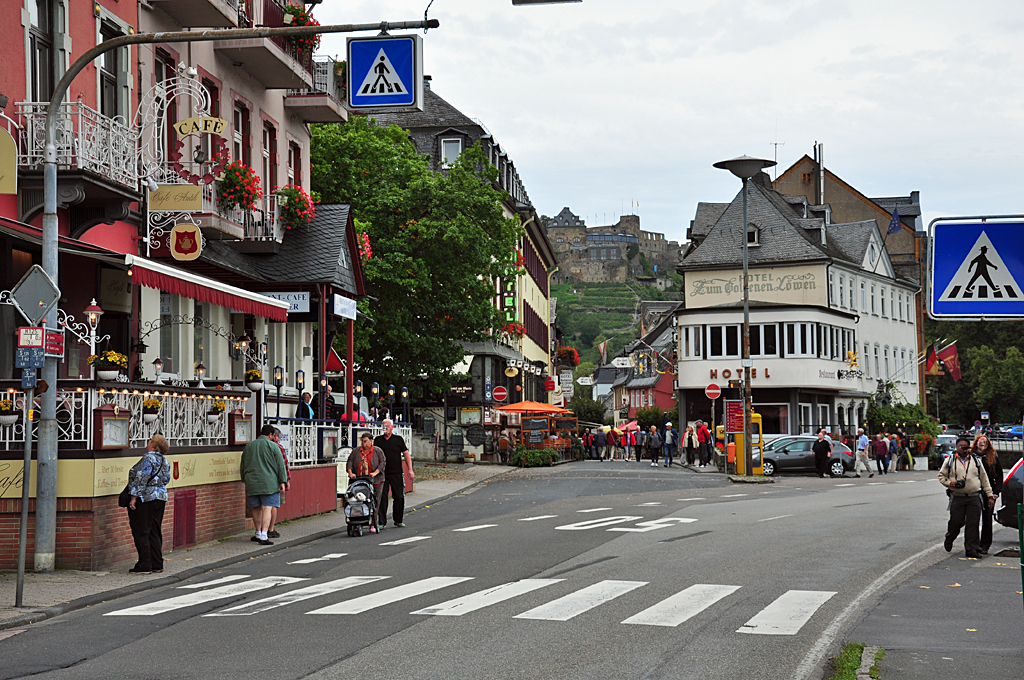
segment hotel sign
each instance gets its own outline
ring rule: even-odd
[[[827,289],[824,265],[809,267],[758,268],[749,272],[749,291],[751,300],[767,302],[826,306],[827,302]],[[743,287],[742,269],[685,272],[686,307],[691,308],[709,307],[742,301]]]

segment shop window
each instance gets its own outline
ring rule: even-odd
[[[173,317],[181,313],[180,308],[180,298],[176,295],[165,293],[160,293],[160,316],[163,324],[159,331],[159,342],[160,352],[159,357],[163,363],[162,368],[162,373],[174,373],[178,367],[177,359],[180,355],[178,330],[180,326],[172,324]]]
[[[779,434],[784,435],[790,433],[789,412],[789,404],[769,404],[755,403],[754,406],[755,411],[762,416],[762,426],[763,434],[767,434],[774,435]]]

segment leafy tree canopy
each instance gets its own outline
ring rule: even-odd
[[[460,341],[482,341],[490,328],[502,326],[503,319],[493,304],[493,279],[519,275],[513,253],[524,231],[516,219],[504,217],[501,205],[508,195],[495,187],[497,175],[478,144],[464,152],[444,174],[430,171],[428,158],[418,153],[405,131],[396,126],[383,127],[364,117],[354,115],[346,124],[313,126],[311,147],[312,185],[326,203],[350,203],[358,230],[368,234],[374,256],[363,266],[367,290],[376,302],[360,301],[360,308],[375,320],[371,323],[357,323],[355,350],[360,373],[383,384],[409,382],[419,377],[431,391],[446,390],[455,380],[451,369],[464,358]]]
[[[648,431],[652,425],[661,430],[662,426],[666,419],[671,420],[671,415],[656,406],[641,408],[637,409],[635,413],[638,426],[643,430]]]
[[[567,407],[574,413],[579,420],[594,423],[603,423],[605,418],[605,409],[602,403],[576,393],[573,398],[569,401]]]

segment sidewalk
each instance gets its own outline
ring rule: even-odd
[[[260,555],[309,542],[345,531],[344,518],[338,511],[283,523],[278,526],[281,536],[272,547],[261,547],[251,541],[252,531],[209,543],[165,553],[165,571],[161,574],[134,576],[127,573],[134,561],[110,567],[108,571],[58,571],[48,574],[26,573],[24,599],[25,607],[18,609],[13,606],[16,594],[16,572],[0,572],[0,630],[29,624],[100,602],[177,582]],[[463,490],[515,469],[511,467],[449,464],[445,467],[415,466],[417,477],[414,492],[406,496],[407,513],[455,495]]]

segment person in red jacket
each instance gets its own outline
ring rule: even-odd
[[[695,430],[697,435],[698,441],[700,465],[702,467],[706,466],[711,460],[712,435],[702,420],[698,420],[695,425]]]

